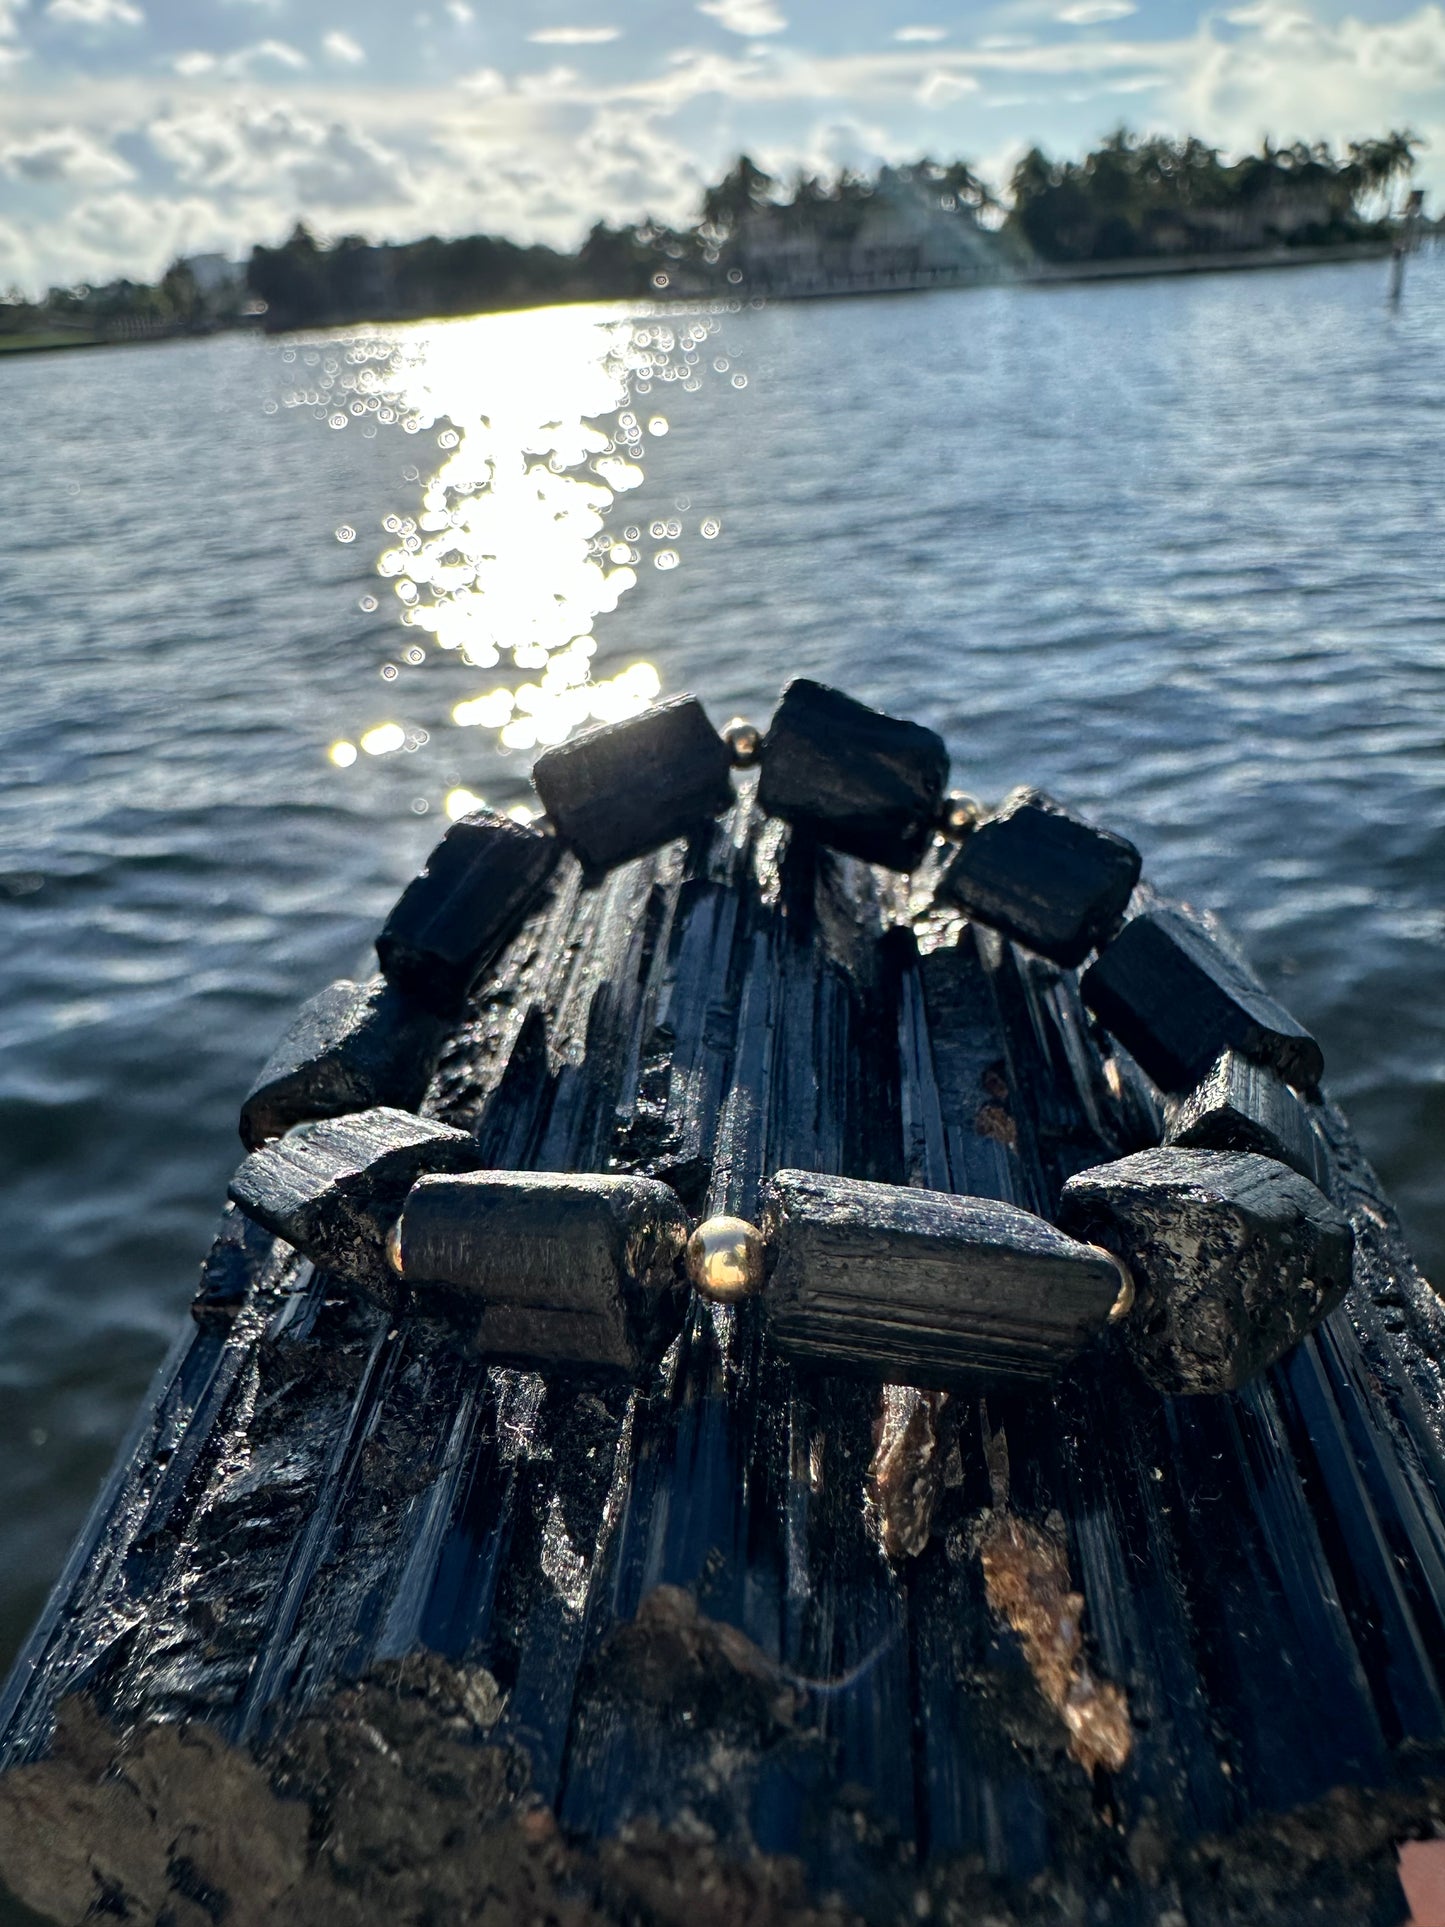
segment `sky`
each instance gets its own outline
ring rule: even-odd
[[[779,175],[917,157],[964,158],[1000,181],[1028,145],[1071,154],[1122,121],[1142,131],[1193,132],[1231,152],[1271,137],[1342,140],[1408,124],[1430,139],[1420,176],[1437,210],[1445,192],[1445,8],[1374,0],[1262,0],[1219,8],[1170,0],[652,0],[431,0],[416,8],[370,0],[0,0],[0,288],[156,276],[175,255],[216,250],[242,257],[254,241],[279,241],[300,216],[324,236],[358,232],[376,240],[483,231],[574,246],[594,218],[695,219],[700,189],[742,149]]]

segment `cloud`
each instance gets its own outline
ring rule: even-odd
[[[329,57],[344,64],[360,64],[366,60],[365,51],[351,35],[341,30],[331,30],[322,39],[322,47]]]
[[[1343,17],[1343,1],[1232,0],[1167,34],[1153,15],[1081,33],[1050,22],[1058,8],[1091,0],[1010,0],[992,13],[1012,34],[890,39],[884,14],[875,47],[824,53],[800,35],[754,47],[759,11],[780,24],[787,0],[713,0],[712,19],[743,31],[696,36],[714,44],[668,49],[665,41],[599,81],[585,60],[522,74],[513,65],[458,61],[443,0],[431,0],[437,60],[452,59],[445,86],[380,67],[331,62],[274,38],[229,53],[172,42],[166,67],[134,58],[129,73],[50,73],[37,45],[22,88],[8,84],[0,152],[10,256],[30,261],[25,283],[158,272],[172,253],[280,237],[300,213],[326,234],[466,233],[480,226],[519,238],[572,246],[593,218],[692,219],[702,180],[717,178],[743,143],[773,173],[822,168],[826,148],[855,167],[954,145],[991,148],[978,164],[994,180],[1008,173],[992,162],[1044,134],[1055,152],[1079,151],[1128,109],[1165,133],[1193,131],[1230,152],[1255,145],[1262,132],[1337,141],[1408,122],[1432,137],[1423,182],[1445,187],[1445,15],[1441,0],[1393,0],[1390,21]],[[0,0],[0,50],[4,21],[43,19],[46,0]],[[151,143],[143,163],[126,140]],[[969,118],[941,119],[955,101]],[[253,11],[229,21],[271,22]]]
[[[84,277],[95,282],[115,273],[157,275],[167,262],[182,254],[196,252],[221,240],[223,225],[213,204],[193,197],[172,200],[128,190],[87,198],[74,207],[55,243],[68,279]]]
[[[244,75],[256,66],[275,65],[292,70],[301,70],[309,65],[306,56],[292,45],[273,38],[269,38],[226,56],[218,63],[221,69],[229,74]]]
[[[526,37],[530,42],[541,45],[576,46],[604,44],[618,39],[622,30],[611,26],[559,26],[535,30]]]
[[[11,177],[35,184],[67,183],[83,186],[114,186],[134,179],[134,170],[116,154],[81,128],[67,127],[44,132],[25,140],[14,141],[0,150],[0,165]]]
[[[1137,12],[1136,0],[1072,0],[1072,3],[1057,10],[1054,17],[1062,24],[1074,26],[1087,26],[1123,19]]]
[[[464,0],[446,0],[446,12],[458,26],[470,24],[474,17],[473,8]]]
[[[734,33],[748,37],[765,36],[785,30],[788,23],[771,0],[699,0],[697,11],[715,18],[721,26]]]
[[[558,64],[547,69],[523,74],[516,77],[515,86],[518,94],[529,97],[564,96],[574,91],[581,82],[581,76],[577,69]]]
[[[1170,109],[1177,126],[1191,126],[1213,142],[1234,149],[1253,145],[1263,131],[1339,141],[1410,121],[1432,141],[1431,154],[1437,158],[1445,132],[1445,10],[1433,3],[1390,21],[1323,20],[1281,0],[1266,0],[1236,12],[1233,35],[1219,40],[1205,28],[1186,62],[1172,63]]]
[[[964,95],[979,92],[980,82],[969,73],[935,71],[928,74],[918,87],[918,100],[924,107],[934,109],[950,104]]]
[[[173,72],[185,78],[195,78],[208,74],[243,79],[259,66],[276,65],[298,72],[309,65],[306,56],[293,46],[275,39],[267,39],[236,50],[222,57],[200,49],[185,50],[173,56],[170,63]],[[333,40],[345,41],[351,47],[356,46],[347,35],[327,35],[323,45],[336,58],[340,50],[330,44]],[[344,59],[365,58],[358,48],[356,55],[345,54]]]
[[[934,43],[941,42],[948,38],[949,31],[946,27],[926,25],[912,25],[896,29],[892,36],[894,41],[902,43]]]
[[[214,106],[160,118],[148,131],[151,146],[182,183],[217,193],[257,195],[279,206],[349,214],[359,207],[394,208],[415,198],[409,169],[402,155],[360,128],[337,119],[325,120],[286,106],[259,106],[252,104],[218,111]]]
[[[137,26],[143,24],[145,17],[143,11],[130,0],[51,0],[46,10],[48,17],[62,23],[99,27],[111,25]]]

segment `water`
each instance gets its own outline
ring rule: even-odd
[[[1445,1055],[1440,1008],[1445,860],[1445,513],[1445,257],[1414,262],[1404,311],[1388,314],[1382,265],[1114,286],[806,304],[633,326],[614,311],[574,310],[282,345],[239,338],[0,364],[4,412],[0,844],[0,1425],[0,1645],[7,1659],[37,1609],[150,1374],[179,1327],[231,1166],[238,1099],[298,999],[358,964],[388,905],[466,791],[505,808],[524,802],[530,750],[590,713],[622,714],[659,687],[763,720],[788,675],[811,672],[945,733],[959,784],[987,798],[1034,780],[1135,838],[1159,887],[1221,909],[1267,977],[1323,1041],[1330,1077],[1403,1211],[1425,1267],[1445,1277]]]

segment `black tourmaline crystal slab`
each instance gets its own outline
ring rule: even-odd
[[[1140,875],[1141,859],[1137,849],[1124,838],[1092,826],[1038,790],[1018,789],[970,834],[940,880],[937,895],[1063,966],[1075,967],[1118,924]]]
[[[396,1110],[382,1108],[302,1125],[245,1159],[231,1180],[229,1195],[242,1211],[326,1270],[344,1277],[384,1303],[394,1302],[400,1285],[385,1256],[385,1239],[412,1187],[423,1174],[474,1169],[482,1162],[475,1140],[468,1133]]]
[[[1059,1220],[1070,1229],[1117,1252],[1135,1276],[1137,1302],[1121,1329],[1142,1372],[1157,1389],[1168,1394],[1222,1393],[1244,1384],[1298,1342],[1339,1302],[1351,1280],[1353,1235],[1348,1221],[1313,1184],[1283,1164],[1256,1154],[1161,1148],[1142,1152],[1074,1175],[1063,1187]]]
[[[948,779],[948,755],[941,737],[921,725],[883,715],[835,689],[808,679],[796,679],[786,687],[761,748],[761,776],[758,797],[761,810],[806,828],[824,845],[863,860],[904,872],[917,867],[930,843]]]
[[[635,1374],[657,1360],[680,1328],[687,1295],[678,1264],[691,1224],[675,1192],[655,1180],[623,1175],[483,1172],[465,1176],[422,1178],[407,1197],[400,1223],[399,1252],[404,1279],[425,1303],[428,1285],[449,1287],[456,1303],[467,1300],[479,1350],[506,1361],[579,1365]]]
[[[332,983],[303,1006],[260,1073],[242,1105],[239,1135],[251,1151],[301,1122],[381,1106],[413,1111],[425,1093],[445,1032],[443,1020],[378,977],[362,985],[345,979]]]
[[[1274,1071],[1229,1050],[1220,1057],[1202,1083],[1170,1109],[1165,1132],[1165,1145],[1225,1151],[1251,1151],[1283,1162],[1324,1190],[1327,1183],[1327,1157],[1302,1102]]]
[[[403,891],[375,944],[386,978],[439,1014],[453,1018],[461,1009],[474,980],[539,896],[560,854],[555,838],[491,811],[477,811],[455,821],[431,853],[424,869]]]
[[[820,1368],[933,1389],[974,1386],[990,1377],[1045,1381],[1075,1356],[1106,1323],[1121,1289],[1121,1274],[1107,1253],[1083,1246],[1037,1217],[1004,1202],[784,1170],[766,1188],[764,1212],[777,1260],[763,1297],[770,1331],[781,1349]]]
[[[657,848],[727,810],[733,802],[730,751],[695,696],[683,696],[659,705],[634,718],[590,729],[539,756],[533,769],[533,785],[560,838],[594,876]]]
[[[1275,1068],[1288,1082],[1310,1090],[1318,1084],[1324,1063],[1317,1041],[1263,991],[1193,922],[1174,910],[1155,909],[1134,917],[1100,954],[1081,979],[1084,1001],[1157,1084],[1167,1091],[1181,1092],[1202,1081],[1222,1052],[1229,1049]]]

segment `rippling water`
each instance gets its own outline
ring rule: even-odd
[[[7,1657],[38,1606],[151,1371],[178,1328],[238,1144],[234,1112],[250,1077],[299,999],[358,963],[387,906],[454,808],[525,803],[530,750],[586,720],[692,686],[720,721],[738,709],[763,721],[782,680],[809,671],[945,733],[959,784],[988,798],[1033,779],[1135,838],[1161,888],[1219,908],[1325,1048],[1331,1081],[1399,1202],[1426,1267],[1445,1277],[1445,1057],[1440,1010],[1445,858],[1445,512],[1445,257],[1416,261],[1402,313],[1385,310],[1382,265],[1133,285],[921,296],[650,319],[579,309],[276,344],[240,338],[3,364],[0,874],[0,1423],[0,1645]]]

